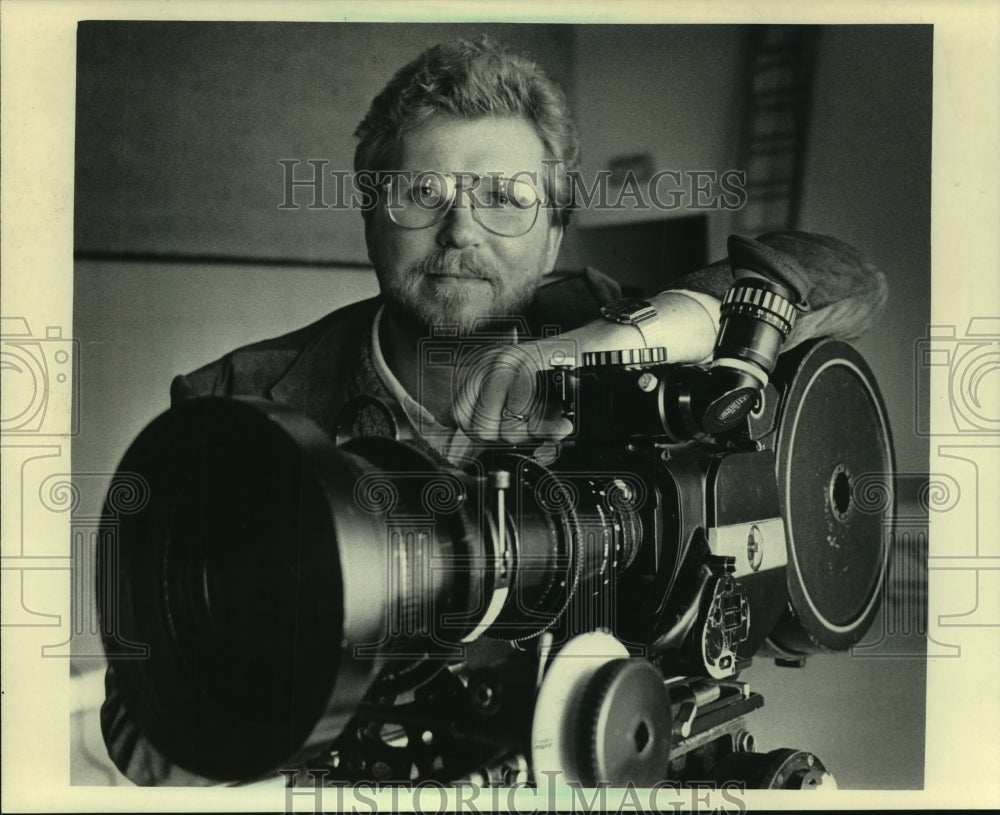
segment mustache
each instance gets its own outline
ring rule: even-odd
[[[490,280],[495,280],[501,277],[500,271],[495,265],[478,258],[460,249],[442,248],[413,265],[412,270],[415,275],[437,275]]]

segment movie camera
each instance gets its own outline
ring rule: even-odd
[[[893,455],[885,408],[870,369],[853,347],[831,339],[805,344],[777,357],[808,292],[794,268],[756,242],[732,238],[730,260],[741,275],[724,299],[719,338],[710,365],[671,365],[659,349],[593,355],[545,373],[547,392],[557,392],[578,431],[547,458],[518,447],[487,448],[464,470],[444,466],[418,447],[387,435],[331,439],[308,420],[277,404],[253,399],[200,398],[176,406],[149,424],[127,451],[118,471],[146,478],[151,499],[139,512],[117,519],[116,541],[101,551],[98,593],[106,646],[126,705],[152,743],[173,762],[219,781],[245,782],[294,768],[321,770],[329,781],[539,783],[557,777],[583,785],[738,780],[752,787],[805,788],[833,782],[819,758],[795,749],[756,753],[745,717],[764,703],[739,676],[758,654],[795,665],[814,652],[843,650],[860,641],[877,613],[887,564],[886,495],[892,496]],[[149,644],[147,659],[113,659],[120,643]]]

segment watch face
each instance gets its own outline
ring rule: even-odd
[[[655,309],[648,301],[636,298],[630,298],[602,307],[602,314],[609,319],[622,323],[630,324],[656,315]]]

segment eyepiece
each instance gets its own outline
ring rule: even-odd
[[[775,365],[782,344],[789,334],[794,323],[795,309],[790,291],[782,285],[773,281],[755,277],[746,277],[739,280],[726,294],[721,307],[720,329],[711,366],[701,424],[706,433],[716,434],[732,428],[754,407],[759,393],[766,385]]]

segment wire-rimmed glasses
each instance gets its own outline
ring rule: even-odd
[[[494,175],[480,176],[468,173],[456,174],[431,171],[416,173],[405,172],[394,174],[381,185],[386,192],[386,208],[392,221],[405,229],[424,229],[439,223],[453,206],[469,205],[473,217],[483,228],[494,234],[507,237],[516,237],[526,234],[535,224],[541,204],[539,194],[532,185],[525,180]]]

